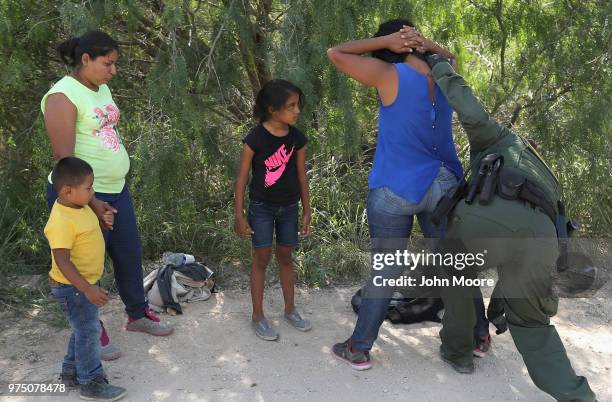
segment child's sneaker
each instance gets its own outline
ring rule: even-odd
[[[303,319],[295,308],[290,314],[285,313],[284,317],[287,322],[295,328],[300,331],[304,332],[309,331],[312,327],[310,321]]]
[[[82,384],[80,388],[80,398],[85,400],[100,401],[107,401],[109,402],[118,400],[124,397],[127,393],[126,389],[121,387],[110,385],[106,379],[102,376],[98,376],[90,382],[86,384]]]
[[[143,332],[155,336],[167,336],[172,334],[174,330],[173,327],[168,324],[160,322],[160,319],[147,308],[145,308],[145,317],[138,319],[129,318],[126,326],[126,330],[136,332]]]
[[[266,340],[270,341],[274,341],[278,339],[278,334],[270,325],[265,317],[264,317],[258,321],[252,321],[252,325],[256,335],[260,338]]]
[[[59,378],[60,383],[64,385],[69,388],[75,388],[79,386],[76,376],[77,375],[73,373],[69,373],[61,372]]]
[[[371,368],[371,362],[370,358],[369,351],[359,351],[351,350],[350,339],[342,343],[338,343],[334,345],[332,351],[334,355],[337,359],[346,363],[352,368],[359,371],[364,370]]]
[[[476,338],[476,345],[473,351],[474,356],[482,358],[485,357],[491,346],[491,339],[490,335],[486,335],[488,336],[480,337]]]

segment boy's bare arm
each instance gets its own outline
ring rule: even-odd
[[[67,280],[80,291],[85,294],[88,300],[94,304],[101,306],[107,303],[109,299],[107,291],[95,285],[90,284],[80,273],[75,265],[70,259],[70,249],[53,249],[52,252],[56,263],[59,269]]]

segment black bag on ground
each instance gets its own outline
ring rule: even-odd
[[[413,298],[404,297],[400,292],[394,292],[390,301],[386,318],[390,320],[393,324],[411,324],[426,321],[441,322],[441,315],[439,314],[444,308],[442,300],[438,298],[425,297]],[[358,314],[362,299],[362,289],[359,289],[351,299],[351,304],[354,311]]]

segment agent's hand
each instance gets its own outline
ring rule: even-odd
[[[84,293],[87,299],[92,303],[98,306],[103,306],[109,301],[108,292],[104,289],[100,287],[95,285],[91,285],[86,289]]]
[[[254,232],[249,225],[247,221],[243,215],[236,215],[234,229],[237,234],[242,238],[247,238],[253,234]]]
[[[302,227],[300,231],[300,235],[303,237],[307,237],[310,234],[311,230],[311,225],[310,227],[311,219],[311,214],[310,210],[303,212],[302,221]]]
[[[112,230],[114,221],[114,216],[113,221],[110,225],[106,223],[105,218],[105,214],[108,213],[116,214],[118,211],[109,204],[98,199],[94,198],[90,204],[90,206],[99,219],[102,229]]]
[[[411,52],[415,49],[423,46],[423,39],[417,31],[413,29],[403,29],[393,34],[387,35],[387,48],[392,51],[396,53],[407,53]]]
[[[434,66],[439,63],[442,62],[449,62],[449,60],[438,54],[427,54],[425,57],[426,61],[430,68],[431,69],[433,70]]]

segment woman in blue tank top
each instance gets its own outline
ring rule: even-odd
[[[368,222],[374,263],[377,255],[406,249],[407,240],[410,236],[415,214],[425,238],[440,238],[444,236],[445,223],[435,227],[431,221],[431,215],[440,198],[462,177],[462,168],[457,156],[452,137],[452,110],[440,90],[435,84],[423,55],[427,51],[454,60],[453,54],[420,34],[408,20],[398,19],[382,23],[374,38],[348,42],[329,49],[327,53],[330,60],[339,70],[365,85],[376,88],[379,96],[379,123],[377,143],[373,166],[368,179],[369,189],[367,207]],[[358,370],[371,368],[369,351],[378,335],[379,328],[386,316],[389,302],[394,286],[380,286],[382,279],[396,279],[404,269],[397,261],[390,265],[385,262],[373,267],[372,274],[363,290],[363,297],[356,326],[352,336],[345,342],[334,345],[333,352],[336,357]],[[475,330],[475,337],[488,337],[488,326],[481,297],[476,300],[478,321]],[[361,56],[371,51],[373,57]]]

